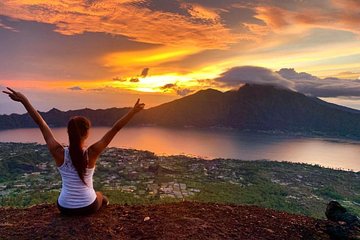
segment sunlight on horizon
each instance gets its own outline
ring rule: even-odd
[[[161,2],[129,0],[120,2],[112,0],[101,2],[80,0],[77,5],[67,1],[14,1],[6,0],[1,2],[0,15],[0,48],[2,55],[0,62],[0,87],[9,86],[46,99],[51,94],[62,95],[64,99],[72,99],[73,104],[65,103],[62,108],[73,109],[80,97],[86,98],[90,107],[116,105],[114,93],[121,94],[122,104],[132,101],[134,97],[155,93],[161,100],[147,99],[151,105],[162,103],[208,88],[224,91],[237,88],[245,83],[270,82],[276,79],[291,81],[295,89],[306,95],[321,91],[321,96],[357,109],[360,92],[354,91],[360,78],[360,54],[357,10],[360,4],[351,0],[330,1],[326,2],[300,1],[276,2],[252,1],[248,3],[216,1],[185,3],[178,1]],[[243,66],[262,67],[272,71],[272,76],[263,75],[259,69],[244,73]],[[105,95],[95,99],[101,103],[92,103],[92,95]],[[280,76],[277,72],[282,69],[289,71]],[[292,69],[296,72],[291,75],[285,75]],[[56,102],[48,101],[48,107]],[[306,83],[307,87],[300,87]]]

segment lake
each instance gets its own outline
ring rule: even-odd
[[[129,127],[121,130],[109,146],[114,147],[131,148],[144,150],[148,150],[160,155],[170,155],[181,154],[198,156],[206,159],[219,158],[230,158],[246,160],[257,160],[261,159],[318,164],[322,166],[342,169],[360,171],[360,142],[331,139],[317,138],[251,133],[237,132],[229,130],[209,129],[211,130],[195,129],[177,129],[154,127],[139,127],[133,128]],[[43,144],[45,143],[39,129],[17,129],[0,131],[0,142],[37,142]],[[91,129],[88,144],[90,145],[101,137],[109,128],[105,127],[95,127]],[[58,141],[64,144],[68,143],[66,128],[54,128],[53,132]]]

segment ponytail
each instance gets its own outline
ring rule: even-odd
[[[90,122],[87,118],[83,117],[76,116],[76,117],[71,118],[68,124],[69,146],[69,151],[72,163],[76,170],[82,182],[86,185],[84,178],[86,172],[86,168],[88,164],[88,160],[82,148],[81,142],[85,136],[86,137],[88,133],[88,129],[90,128]]]

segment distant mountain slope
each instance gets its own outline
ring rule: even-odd
[[[92,120],[92,125],[97,126],[111,126],[115,120],[122,116],[129,111],[129,108],[120,108],[100,109],[96,110],[88,109],[72,110],[64,112],[54,108],[47,112],[40,112],[50,127],[62,127],[66,126],[69,119],[73,116],[83,116],[87,117]],[[13,114],[9,115],[0,115],[0,129],[28,128],[36,127],[36,125],[33,121],[28,114]]]
[[[172,126],[176,127],[181,126],[189,126],[208,127],[221,125],[228,116],[223,114],[228,107],[228,102],[226,101],[225,94],[219,91],[212,89],[204,90],[183,98],[148,109],[147,111],[141,112],[139,117],[134,121],[137,123],[143,123],[167,126]]]
[[[212,89],[204,90],[190,96],[186,97],[152,108],[147,111],[143,112],[141,117],[136,121],[167,126],[184,126],[207,127],[229,127],[244,130],[258,130],[296,132],[342,136],[360,136],[360,111],[355,110],[325,102],[317,98],[308,97],[300,93],[295,92],[270,86],[252,85],[245,85],[237,91],[231,91],[223,93]]]
[[[299,93],[284,89],[280,89],[272,86],[254,85],[246,85],[235,91],[222,92],[211,89],[200,91],[192,95],[142,111],[130,124],[139,125],[145,124],[176,127],[192,126],[205,128],[212,127],[227,127],[242,130],[296,132],[307,134],[313,134],[349,137],[360,137],[360,111],[325,102],[317,98],[309,97]],[[90,118],[94,126],[110,126],[121,116],[127,112],[129,108],[112,108],[104,110],[96,110],[86,109],[64,112],[54,109],[42,114],[50,126],[65,126],[69,118],[74,115],[83,115]],[[35,126],[27,115],[0,115],[0,129],[6,129]]]

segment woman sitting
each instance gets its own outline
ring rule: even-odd
[[[55,138],[51,130],[45,121],[41,116],[33,107],[25,96],[21,93],[7,87],[8,91],[2,91],[8,95],[13,100],[22,103],[32,118],[39,127],[50,152],[54,159],[62,178],[62,187],[60,195],[57,202],[57,205],[61,213],[68,215],[81,215],[94,213],[102,207],[109,204],[108,199],[100,192],[95,192],[93,185],[93,178],[96,162],[100,155],[119,131],[123,127],[127,124],[134,115],[143,109],[145,105],[138,100],[132,109],[123,117],[116,122],[112,127],[100,140],[93,144],[88,149],[84,148],[84,143],[89,134],[89,130],[91,125],[89,120],[84,117],[78,116],[72,117],[68,123],[67,129],[69,137],[69,147],[63,147]]]

